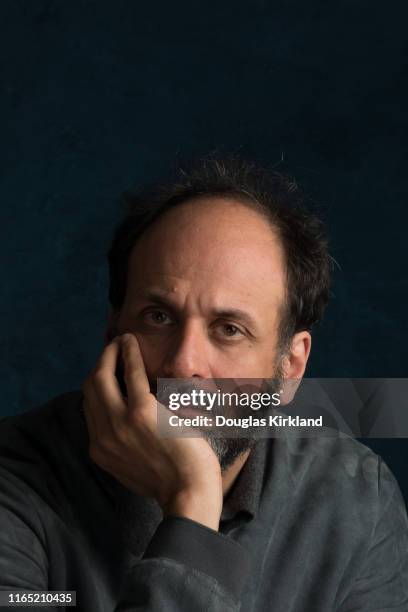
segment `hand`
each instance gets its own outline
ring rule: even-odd
[[[132,334],[126,333],[106,346],[96,366],[83,384],[84,402],[84,411],[89,434],[89,455],[94,462],[113,476],[126,487],[140,495],[154,497],[160,505],[164,514],[175,514],[186,517],[218,530],[223,500],[221,470],[218,459],[205,438],[162,438],[157,431],[157,410],[166,410],[151,392],[137,338]],[[127,398],[122,395],[115,373],[119,352],[121,352],[125,369],[124,378],[127,389]]]

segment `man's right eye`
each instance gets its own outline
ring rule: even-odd
[[[170,318],[165,312],[156,310],[155,311],[151,311],[143,313],[143,318],[149,323],[155,324],[158,325],[167,325],[171,323],[172,322]],[[166,321],[167,318],[167,323]]]

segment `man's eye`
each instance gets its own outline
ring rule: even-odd
[[[167,324],[171,323],[171,319],[169,318],[167,314],[162,311],[152,311],[144,314],[144,318],[148,320],[148,322],[155,324]]]
[[[223,324],[221,327],[223,331],[223,335],[229,337],[235,337],[239,335],[242,335],[242,331],[239,328],[232,324]]]

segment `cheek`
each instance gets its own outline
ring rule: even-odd
[[[141,330],[141,325],[135,318],[128,315],[124,309],[118,322],[118,326],[120,329],[120,333],[129,332],[135,335],[138,341],[143,360],[148,374],[152,371],[153,375],[158,369],[163,358],[166,352],[166,341],[163,335],[147,334]]]
[[[263,347],[250,343],[251,344],[242,345],[234,350],[214,353],[211,367],[214,378],[250,378],[269,377],[271,374],[271,367],[273,363],[273,352],[271,349],[267,350]]]
[[[163,339],[159,339],[156,337],[147,337],[142,334],[140,334],[136,331],[133,331],[138,340],[140,349],[148,377],[155,377],[160,368],[162,362],[166,351],[164,345]]]

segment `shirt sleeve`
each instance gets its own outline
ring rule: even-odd
[[[163,610],[167,612],[205,612],[235,612],[239,610],[241,593],[247,577],[249,568],[248,554],[241,545],[224,535],[187,518],[168,515],[160,524],[145,552],[144,556],[133,564],[125,580],[121,601],[115,612],[157,612]]]
[[[246,550],[230,538],[189,519],[171,515],[161,522],[147,548],[142,559],[136,560],[124,578],[122,592],[114,612],[201,612],[236,612],[239,608],[240,594],[248,572],[248,559]],[[0,590],[41,591],[48,589],[48,562],[46,538],[37,508],[38,500],[29,486],[0,466]],[[58,610],[52,605],[35,609],[50,612]],[[27,610],[22,606],[12,606],[18,610]],[[10,609],[0,604],[0,611]]]
[[[36,502],[31,489],[0,466],[0,591],[11,590],[31,591],[48,590],[48,561],[45,549],[41,524],[36,509]],[[40,611],[56,612],[57,608],[50,606],[35,608]],[[27,610],[27,607],[13,605],[13,610]],[[9,606],[0,605],[0,611],[10,610]]]
[[[407,612],[408,608],[408,522],[406,508],[397,481],[385,463],[379,458],[378,487],[378,495],[377,502],[378,506],[377,519],[373,529],[364,563],[351,591],[338,608],[338,612]]]

